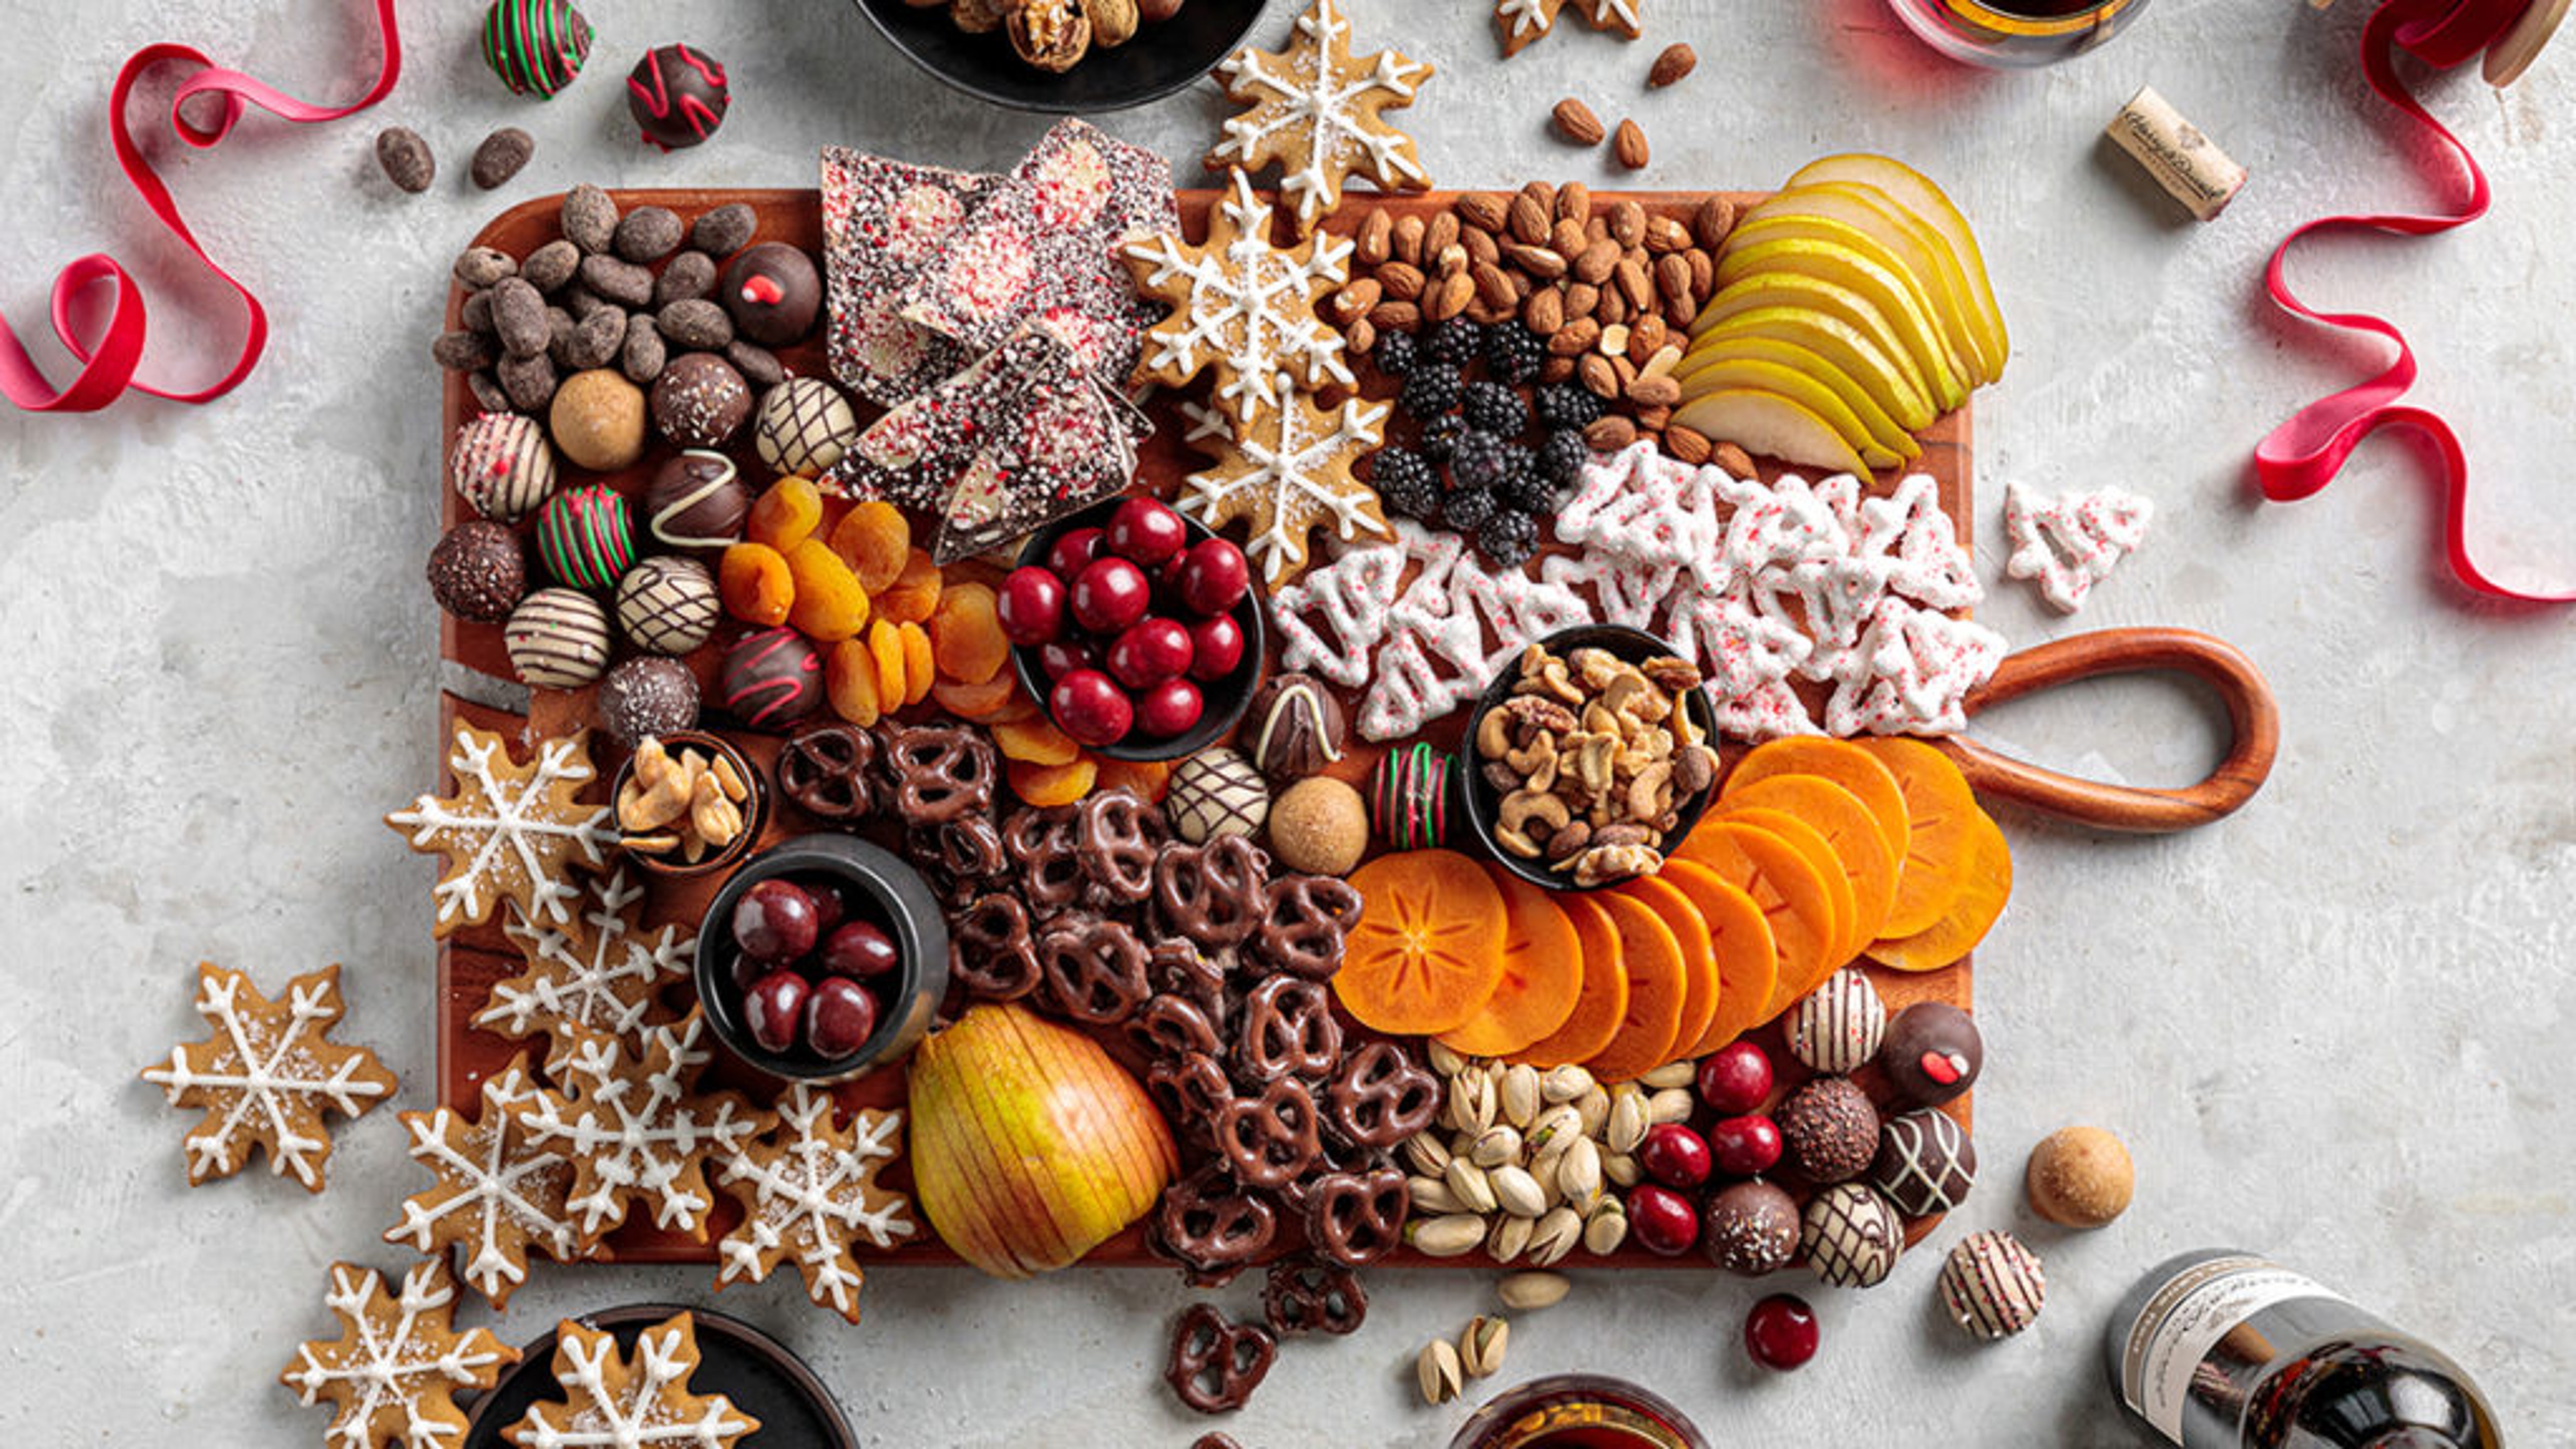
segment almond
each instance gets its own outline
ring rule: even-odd
[[[1590,352],[1601,337],[1601,325],[1589,317],[1568,315],[1561,327],[1549,338],[1549,351],[1554,355],[1571,357]]]
[[[1631,327],[1625,355],[1642,369],[1653,356],[1665,347],[1668,331],[1667,324],[1661,315],[1649,313]]]
[[[1609,225],[1606,215],[1594,215],[1586,221],[1584,230],[1587,244],[1609,239]]]
[[[1372,351],[1378,335],[1376,328],[1363,316],[1351,323],[1344,331],[1346,349],[1354,355],[1366,355]]]
[[[1510,305],[1498,305],[1490,301],[1479,292],[1473,295],[1463,315],[1481,326],[1490,326],[1512,319],[1516,310]]]
[[[1599,291],[1595,285],[1577,282],[1565,288],[1564,314],[1569,318],[1590,316],[1598,309]]]
[[[1523,322],[1534,334],[1544,338],[1552,337],[1565,323],[1562,293],[1553,287],[1536,291],[1529,297],[1521,312]]]
[[[1512,309],[1518,300],[1511,278],[1498,267],[1489,264],[1479,263],[1472,266],[1469,273],[1479,297],[1490,305],[1502,309]]]
[[[1699,310],[1698,304],[1679,300],[1666,302],[1663,312],[1664,317],[1669,327],[1675,331],[1687,334],[1696,322]]]
[[[1660,89],[1676,83],[1695,70],[1697,59],[1694,49],[1686,43],[1675,43],[1665,48],[1655,59],[1650,68],[1646,83],[1650,89]]]
[[[1624,298],[1614,287],[1603,288],[1592,314],[1606,326],[1624,323],[1628,319],[1629,311]]]
[[[1735,217],[1733,204],[1723,194],[1710,194],[1700,203],[1692,223],[1692,233],[1701,247],[1713,250],[1721,245],[1734,224]]]
[[[1641,375],[1625,387],[1626,396],[1641,407],[1656,407],[1669,408],[1680,402],[1680,383],[1668,375],[1648,377]]]
[[[1561,383],[1571,379],[1576,365],[1573,358],[1550,356],[1542,364],[1540,379],[1543,383],[1552,384]]]
[[[1355,243],[1355,258],[1359,266],[1374,267],[1386,261],[1390,255],[1393,214],[1382,208],[1372,208],[1359,229]]]
[[[1612,147],[1615,158],[1623,168],[1633,171],[1643,169],[1649,164],[1650,154],[1647,140],[1643,131],[1632,119],[1622,119],[1613,136]]]
[[[1422,321],[1422,310],[1412,301],[1385,301],[1374,307],[1366,319],[1380,334],[1418,331]]]
[[[1591,195],[1587,186],[1579,181],[1570,181],[1558,189],[1554,211],[1557,217],[1583,221],[1589,219],[1591,212]]]
[[[1617,264],[1612,274],[1620,292],[1633,312],[1641,312],[1650,308],[1654,301],[1654,282],[1646,267],[1637,258],[1623,258]]]
[[[1456,212],[1468,226],[1487,233],[1499,232],[1504,228],[1508,203],[1506,198],[1499,193],[1463,193],[1455,203]]]
[[[1507,213],[1507,223],[1510,233],[1519,243],[1527,245],[1545,245],[1553,228],[1546,206],[1526,191],[1513,198]]]
[[[1501,246],[1501,259],[1525,274],[1544,280],[1552,281],[1564,275],[1568,265],[1566,257],[1546,247],[1514,241]]]
[[[1348,284],[1336,292],[1329,306],[1329,315],[1337,325],[1347,327],[1354,321],[1362,318],[1383,299],[1383,285],[1373,278],[1364,277]]]
[[[1648,219],[1644,236],[1644,245],[1648,251],[1658,254],[1676,253],[1691,245],[1690,231],[1686,225],[1670,217],[1658,215]]]
[[[1696,247],[1682,254],[1691,271],[1691,293],[1696,298],[1705,298],[1714,291],[1714,260],[1709,250]]]
[[[1641,432],[1663,433],[1668,427],[1674,411],[1670,406],[1639,406],[1633,414],[1634,421]]]
[[[1679,301],[1687,303],[1692,297],[1692,275],[1690,265],[1681,253],[1668,253],[1657,260],[1655,271],[1657,288],[1667,302]]]
[[[1558,136],[1569,144],[1581,147],[1589,147],[1601,144],[1608,132],[1595,113],[1581,100],[1570,96],[1558,101],[1551,111],[1551,123]]]
[[[1422,264],[1425,224],[1419,215],[1405,215],[1394,224],[1391,240],[1391,252],[1394,258],[1410,265],[1418,266]]]
[[[1755,466],[1749,454],[1742,447],[1730,442],[1718,442],[1713,445],[1710,461],[1736,478],[1749,479],[1756,476]]]
[[[1613,207],[1610,214],[1610,234],[1618,240],[1623,249],[1641,247],[1646,232],[1647,218],[1643,207],[1633,199],[1622,198]]]
[[[1553,184],[1542,180],[1534,180],[1525,184],[1519,194],[1528,197],[1539,209],[1543,219],[1553,220],[1556,197],[1556,189]]]
[[[1434,271],[1439,275],[1445,277],[1465,272],[1471,267],[1472,259],[1463,244],[1452,242],[1436,251]]]
[[[1588,245],[1572,259],[1571,273],[1577,280],[1597,285],[1608,279],[1620,261],[1620,250],[1616,243],[1606,239]]]
[[[1597,353],[1586,353],[1577,363],[1577,376],[1583,387],[1605,400],[1616,400],[1620,391],[1615,369],[1609,360]]]
[[[1673,374],[1684,356],[1684,349],[1679,343],[1669,341],[1654,350],[1641,366],[1640,377],[1667,376]]]
[[[1626,448],[1636,441],[1637,429],[1631,420],[1623,416],[1609,415],[1598,419],[1584,429],[1585,442],[1595,451],[1614,452]]]
[[[1590,244],[1583,223],[1571,218],[1560,218],[1554,223],[1549,236],[1549,244],[1570,262]]]
[[[1434,214],[1426,223],[1422,246],[1425,255],[1436,257],[1459,242],[1462,222],[1454,212],[1445,211]]]
[[[1500,247],[1495,233],[1471,227],[1464,232],[1462,240],[1472,262],[1495,265],[1501,262]]]
[[[1430,321],[1444,321],[1462,314],[1476,294],[1475,283],[1465,271],[1446,274],[1436,289],[1430,292],[1423,303],[1423,315]]]
[[[1621,352],[1607,354],[1621,395],[1626,396],[1638,380],[1641,370]]]
[[[1677,460],[1688,465],[1697,466],[1710,460],[1713,445],[1706,436],[1686,426],[1671,423],[1664,431],[1663,442],[1666,451]]]
[[[1387,298],[1409,302],[1418,300],[1426,284],[1426,279],[1418,267],[1399,261],[1389,261],[1379,266],[1373,275]]]

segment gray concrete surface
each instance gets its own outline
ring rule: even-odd
[[[1652,0],[1649,44],[1565,30],[1504,66],[1479,3],[1353,0],[1365,29],[1444,68],[1410,125],[1444,184],[1621,178],[1542,133],[1559,95],[1640,117],[1655,146],[1645,184],[1764,186],[1826,149],[1888,149],[1945,181],[1980,225],[2020,350],[1979,409],[1982,567],[1998,580],[2001,484],[2124,483],[2158,502],[2154,537],[2073,626],[2006,583],[1985,616],[2022,643],[2085,626],[2182,623],[2240,642],[2272,671],[2289,724],[2272,787],[2239,819],[2180,839],[2116,840],[2011,816],[2020,887],[1979,973],[1992,1061],[1978,1104],[1988,1182],[1941,1235],[2027,1222],[2015,1195],[2021,1156],[2044,1131],[2080,1119],[2119,1129],[2141,1162],[2137,1208],[2102,1234],[2036,1232],[2053,1295],[2034,1333],[1973,1350],[1938,1318],[1929,1253],[1868,1295],[1820,1291],[1826,1352],[1795,1378],[1756,1377],[1735,1346],[1751,1287],[1696,1273],[1584,1278],[1569,1304],[1518,1325],[1503,1383],[1570,1368],[1627,1373],[1678,1399],[1720,1443],[2132,1446],[2096,1368],[2102,1319],[2131,1276],[2172,1249],[2225,1241],[2274,1250],[2453,1349],[2483,1376],[2520,1445],[2576,1442],[2576,1166],[2566,1092],[2576,854],[2576,636],[2568,614],[2471,606],[2438,576],[2425,540],[2434,499],[2406,449],[2375,444],[2322,500],[2286,509],[2251,504],[2243,463],[2262,430],[2354,366],[2335,346],[2268,321],[2253,291],[2260,257],[2288,224],[2323,209],[2425,199],[2348,60],[2363,8],[2168,0],[2106,52],[2041,75],[1977,75],[1931,61],[1873,0]],[[319,1302],[329,1261],[403,1262],[376,1238],[415,1181],[389,1112],[342,1129],[325,1197],[257,1173],[192,1191],[181,1180],[181,1118],[131,1075],[189,1033],[188,968],[213,957],[266,979],[347,961],[351,1038],[376,1045],[422,1105],[430,1075],[425,867],[375,820],[431,778],[433,620],[417,571],[432,538],[439,441],[426,347],[451,253],[501,204],[571,183],[806,184],[827,141],[956,165],[1007,166],[1044,123],[952,99],[883,49],[843,0],[600,0],[595,72],[550,105],[507,98],[473,55],[477,4],[407,5],[405,81],[379,115],[322,130],[263,125],[170,169],[187,214],[272,304],[274,348],[248,387],[203,411],[133,401],[100,418],[0,418],[0,878],[0,1438],[39,1444],[311,1443],[323,1421],[271,1382],[297,1341],[329,1327]],[[2576,580],[2576,519],[2563,502],[2576,280],[2560,262],[2576,186],[2576,44],[2502,98],[2467,78],[2435,89],[2496,177],[2493,220],[2430,244],[2333,243],[2301,263],[2320,300],[2382,306],[2410,326],[2477,459],[2480,544],[2535,575]],[[1185,1444],[1201,1430],[1155,1384],[1167,1318],[1186,1295],[1166,1274],[1073,1272],[1033,1286],[892,1269],[871,1275],[865,1327],[819,1315],[783,1282],[718,1298],[809,1356],[871,1445]],[[0,197],[10,216],[0,304],[31,330],[54,266],[92,248],[164,260],[111,167],[100,108],[116,63],[143,42],[182,38],[307,95],[346,94],[354,3],[0,0]],[[1489,1303],[1488,1276],[1377,1274],[1372,1320],[1356,1339],[1293,1349],[1232,1431],[1249,1446],[1444,1445],[1463,1411],[1422,1409],[1406,1383],[1412,1350]],[[2046,761],[2148,783],[2193,778],[2218,747],[2206,703],[2164,681],[2108,682],[2010,709],[1979,731]],[[2255,182],[2221,223],[2189,226],[2096,140],[2111,111],[2150,80],[2253,168]],[[685,37],[729,61],[741,99],[715,144],[666,160],[632,144],[616,82],[644,45]],[[706,1300],[705,1274],[611,1268],[541,1271],[500,1327],[519,1339],[568,1312],[644,1297]],[[1221,107],[1203,90],[1108,124],[1185,161],[1207,145]],[[432,139],[444,173],[430,196],[393,194],[369,158],[374,129],[398,120]],[[462,179],[474,140],[503,122],[535,132],[537,161],[502,197]],[[183,369],[202,329],[160,267],[154,365]],[[1643,97],[1647,59],[1674,38],[1704,57],[1689,85]]]

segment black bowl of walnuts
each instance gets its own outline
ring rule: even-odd
[[[1085,114],[1129,108],[1167,96],[1193,83],[1239,47],[1264,8],[1264,0],[854,0],[860,11],[898,52],[952,88],[999,107],[1047,113]]]

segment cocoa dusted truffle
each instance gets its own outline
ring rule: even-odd
[[[1724,1271],[1747,1277],[1759,1277],[1786,1266],[1798,1250],[1802,1224],[1800,1207],[1790,1193],[1766,1180],[1756,1179],[1730,1184],[1709,1198],[1703,1216],[1702,1247],[1712,1263]]]
[[[1784,1141],[1788,1160],[1802,1175],[1819,1184],[1839,1183],[1858,1177],[1870,1168],[1879,1146],[1880,1119],[1868,1096],[1847,1077],[1823,1077],[1809,1081],[1790,1095],[1775,1117]]]
[[[795,343],[812,330],[822,302],[822,281],[815,263],[801,248],[782,242],[763,242],[745,249],[726,271],[717,293],[741,335],[762,346],[775,348]]]
[[[430,555],[425,573],[434,599],[441,609],[464,621],[496,624],[507,619],[526,592],[525,556],[515,533],[498,523],[476,518],[459,524],[445,534]]]
[[[1970,1015],[1945,1003],[1924,1001],[1907,1008],[1892,1021],[1879,1052],[1879,1063],[1896,1093],[1911,1104],[1935,1107],[1960,1097],[1972,1087],[1983,1066],[1982,1036]]]
[[[630,749],[651,738],[693,728],[700,715],[700,693],[695,679],[687,667],[672,658],[639,655],[610,667],[598,687],[595,704],[598,721],[614,740]]]
[[[725,69],[719,61],[685,44],[670,44],[649,51],[627,77],[628,104],[645,142],[664,152],[697,145],[716,132],[729,106],[730,94]]]
[[[709,352],[688,353],[668,362],[654,384],[649,398],[655,431],[685,449],[711,449],[724,445],[742,426],[752,410],[752,393],[738,371],[721,357]]]

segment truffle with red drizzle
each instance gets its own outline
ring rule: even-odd
[[[696,145],[709,138],[720,125],[729,106],[729,89],[723,64],[683,44],[671,44],[654,49],[638,62],[627,78],[629,108],[640,129],[643,140],[664,152]]]
[[[749,728],[778,732],[813,713],[822,701],[824,692],[823,658],[813,644],[793,628],[781,626],[744,635],[727,649],[718,676],[716,699],[718,706]]]

